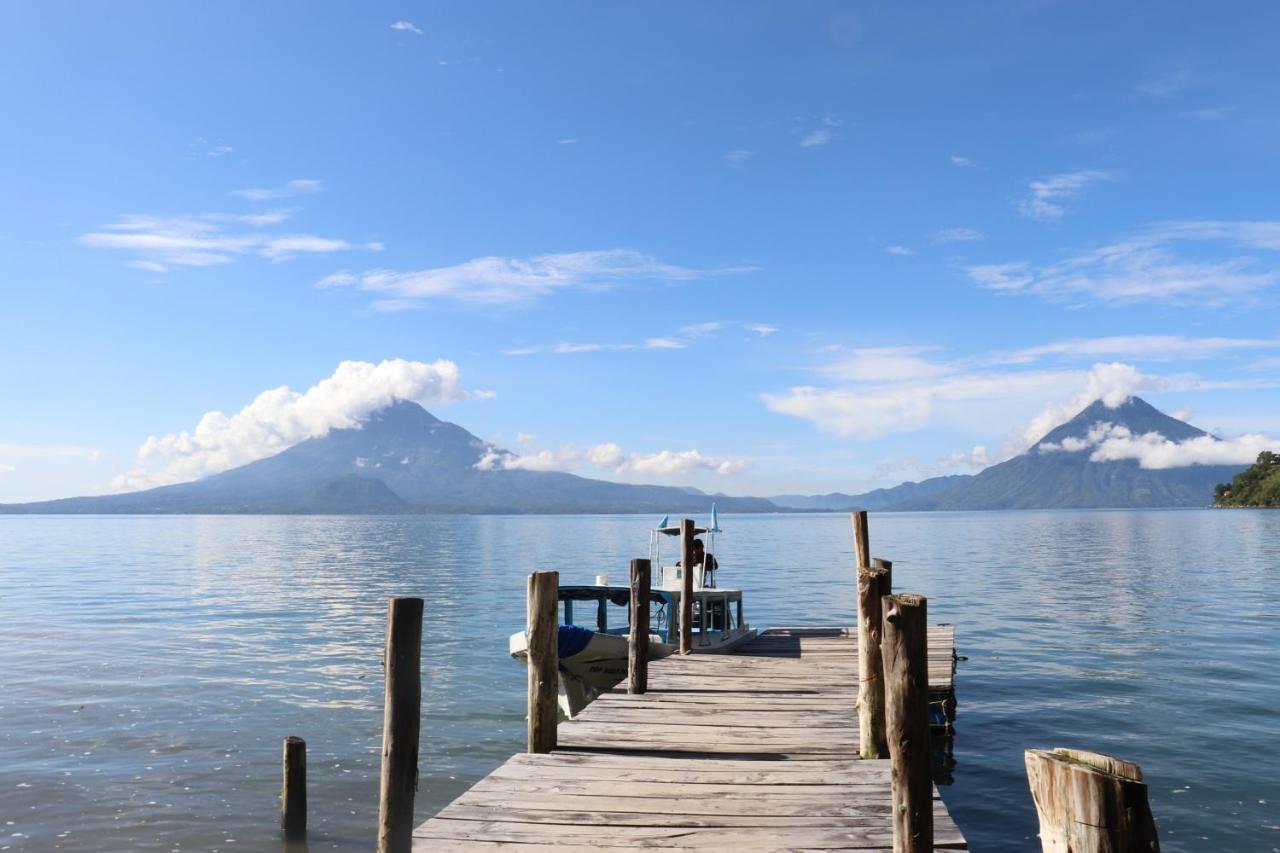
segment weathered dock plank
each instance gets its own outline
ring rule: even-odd
[[[650,665],[647,694],[614,692],[597,699],[574,720],[560,723],[556,749],[548,754],[514,756],[414,832],[414,850],[614,850],[652,848],[697,851],[732,848],[736,851],[813,850],[889,851],[892,847],[889,761],[859,759],[856,630],[787,628],[768,631],[735,654],[674,656]],[[931,692],[950,691],[954,669],[954,630],[940,625],[929,630]],[[968,847],[934,790],[935,850],[964,850]]]

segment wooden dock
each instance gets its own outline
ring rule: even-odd
[[[767,631],[734,654],[674,656],[651,664],[647,694],[615,692],[600,697],[574,720],[560,723],[556,750],[546,755],[518,754],[414,831],[415,851],[521,849],[577,851],[644,848],[751,851],[798,850],[891,850],[889,760],[859,760],[856,630],[843,628],[784,628]],[[955,662],[953,628],[940,625],[929,629],[929,687],[934,698],[951,694]],[[934,789],[935,850],[967,850],[967,844]]]

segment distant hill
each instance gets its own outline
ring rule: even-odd
[[[437,419],[416,403],[401,401],[376,412],[360,428],[331,430],[327,435],[304,441],[274,456],[192,482],[124,494],[0,506],[4,513],[313,513],[356,514],[411,513],[706,513],[713,499],[721,512],[775,512],[779,508],[765,499],[710,496],[691,488],[625,484],[589,479],[565,473],[518,470],[479,470],[475,464],[493,448],[458,425]]]
[[[1276,508],[1280,507],[1280,453],[1265,451],[1260,453],[1254,465],[1239,473],[1228,483],[1219,484],[1216,488],[1216,496],[1215,505],[1225,507],[1261,507]]]
[[[1244,466],[1200,465],[1159,470],[1143,469],[1136,460],[1092,462],[1090,448],[1061,449],[1065,440],[1074,439],[1082,444],[1096,424],[1123,426],[1136,435],[1154,432],[1177,442],[1209,434],[1161,412],[1140,398],[1132,397],[1114,409],[1096,401],[1067,422],[1049,432],[1025,453],[986,469],[964,482],[930,496],[907,499],[892,508],[903,510],[972,510],[1042,508],[1119,508],[1208,506],[1213,500],[1215,484],[1231,479]]]
[[[906,482],[895,487],[878,489],[864,493],[852,495],[837,492],[819,496],[787,495],[772,496],[768,499],[780,507],[799,510],[821,511],[884,510],[893,508],[905,502],[930,497],[955,487],[971,479],[973,475],[949,475],[916,482]]]
[[[1119,508],[1207,506],[1213,501],[1217,483],[1230,481],[1244,466],[1216,465],[1156,470],[1142,469],[1136,460],[1091,462],[1090,449],[1084,446],[1091,430],[1100,423],[1126,427],[1134,435],[1157,433],[1175,442],[1209,435],[1205,431],[1163,413],[1140,398],[1132,397],[1114,408],[1097,400],[1068,421],[1050,431],[1025,453],[975,474],[938,477],[855,495],[836,493],[815,496],[779,495],[770,500],[788,509],[844,511],[859,509],[890,511],[1028,509],[1033,508]],[[1064,442],[1079,449],[1063,449]]]

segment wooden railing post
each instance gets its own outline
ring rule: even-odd
[[[281,826],[286,842],[301,841],[306,838],[307,810],[306,771],[306,744],[302,738],[294,736],[284,737],[282,758],[283,772],[281,799]]]
[[[409,853],[412,843],[414,801],[417,785],[421,703],[421,645],[423,610],[423,598],[389,598],[384,663],[385,675],[384,718],[377,853]]]
[[[690,654],[692,650],[692,622],[693,574],[692,561],[695,522],[688,518],[680,520],[681,566],[681,580],[682,578],[679,624],[679,653],[683,655]]]
[[[1046,853],[1112,853],[1116,851],[1140,851],[1158,853],[1159,843],[1146,788],[1139,765],[1099,753],[1059,748],[1049,751],[1032,749],[1025,752],[1027,776],[1039,818],[1042,850]]]
[[[860,755],[868,760],[889,757],[885,726],[885,701],[883,665],[880,645],[882,629],[881,599],[892,592],[889,569],[874,566],[870,557],[867,511],[858,511],[851,514],[856,553],[857,619],[859,686],[857,705],[859,717]]]
[[[651,564],[649,559],[632,559],[630,566],[630,600],[628,666],[628,694],[644,694],[647,688],[650,618]]]
[[[927,599],[919,595],[905,593],[887,596],[882,600],[883,622],[882,650],[885,682],[887,736],[891,761],[893,849],[896,853],[933,853],[933,816],[930,732],[928,714]]]
[[[528,666],[527,696],[528,706],[527,751],[531,753],[548,753],[556,746],[558,714],[558,571],[538,571],[529,574],[527,588],[527,654]]]

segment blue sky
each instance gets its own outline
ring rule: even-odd
[[[43,2],[0,6],[0,355],[0,502],[102,492],[216,470],[339,423],[404,381],[434,411],[542,466],[625,480],[686,483],[736,493],[846,491],[978,468],[1025,447],[1029,435],[1090,395],[1136,393],[1227,438],[1280,434],[1280,213],[1277,206],[1280,84],[1273,53],[1280,8],[1270,4],[1001,3],[918,7],[842,3],[550,4]],[[397,360],[450,368],[384,367],[374,390],[359,371],[306,396],[343,363]],[[262,392],[286,386],[298,395],[234,416]],[[203,414],[218,411],[230,421],[207,442],[195,432]]]

